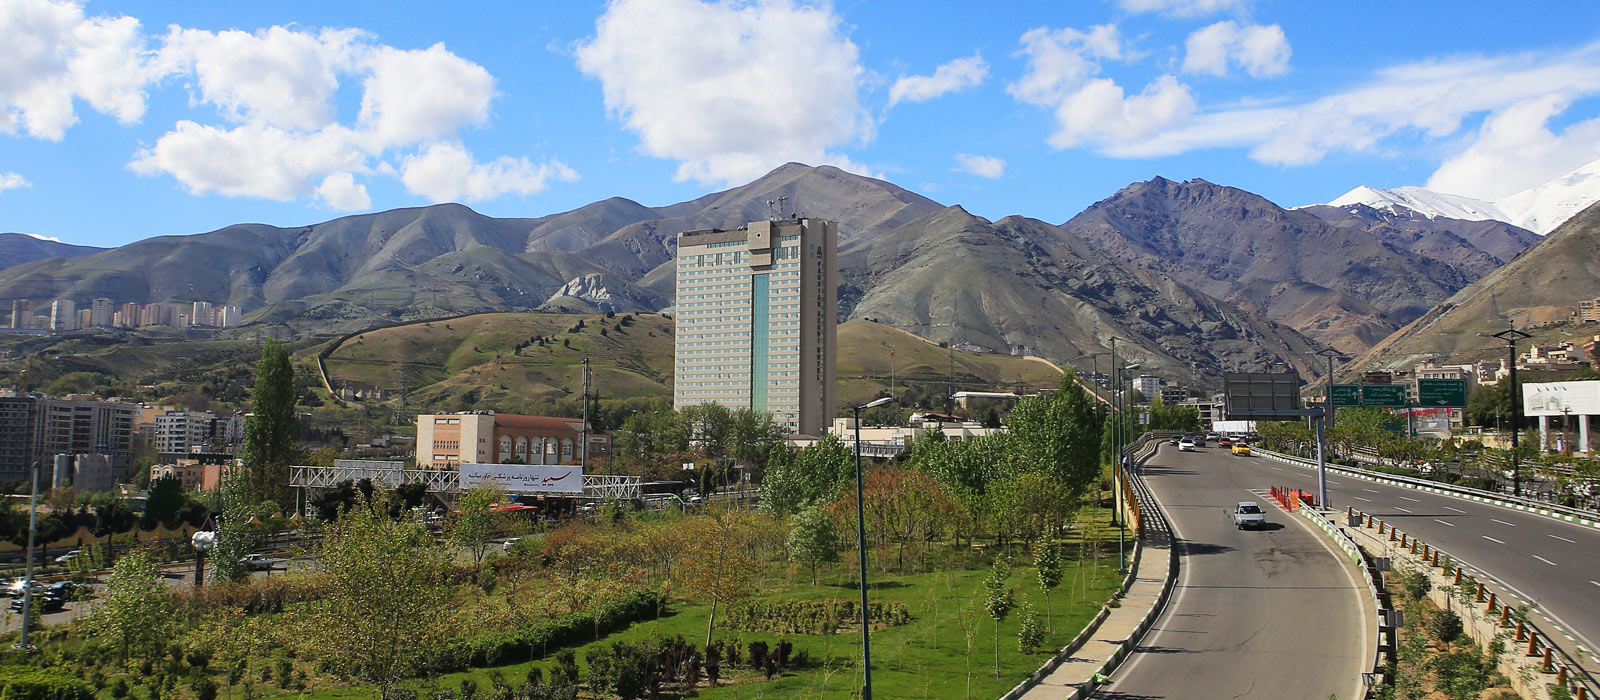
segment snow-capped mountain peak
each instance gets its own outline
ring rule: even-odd
[[[1415,186],[1381,189],[1359,186],[1327,204],[1341,208],[1359,204],[1380,210],[1406,209],[1431,218],[1440,217],[1467,220],[1498,220],[1530,230],[1542,235],[1548,233],[1582,210],[1600,199],[1600,159],[1540,185],[1491,202],[1464,196],[1438,192]]]

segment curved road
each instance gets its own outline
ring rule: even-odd
[[[1142,469],[1146,482],[1170,518],[1182,558],[1179,581],[1168,608],[1131,657],[1093,697],[1110,700],[1248,698],[1351,698],[1359,696],[1362,672],[1370,670],[1374,644],[1367,634],[1375,614],[1368,592],[1353,565],[1313,533],[1304,519],[1281,511],[1251,490],[1269,488],[1273,481],[1247,461],[1214,449],[1185,454],[1165,445]],[[1262,531],[1235,530],[1225,511],[1240,500],[1261,501],[1271,524]]]
[[[1340,511],[1349,505],[1375,516],[1487,572],[1525,600],[1537,603],[1541,627],[1564,645],[1591,652],[1584,660],[1586,667],[1594,670],[1600,637],[1600,528],[1586,527],[1504,507],[1402,487],[1392,486],[1329,472],[1329,498]],[[1257,457],[1241,470],[1278,485],[1315,490],[1315,471]]]

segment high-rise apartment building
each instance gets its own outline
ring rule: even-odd
[[[76,307],[72,300],[53,300],[51,309],[49,330],[58,332],[75,330],[77,318]]]
[[[32,328],[33,312],[32,301],[25,299],[17,299],[12,302],[11,311],[10,328],[15,329],[26,330]]]
[[[105,298],[94,298],[91,303],[91,311],[90,326],[95,327],[111,327],[113,323],[115,308],[112,300]]]
[[[191,312],[189,316],[190,325],[199,326],[209,326],[218,325],[213,322],[214,316],[213,306],[210,302],[200,301],[194,301],[191,306]]]
[[[681,233],[678,239],[674,407],[711,403],[770,412],[788,432],[820,436],[833,418],[835,393],[837,222],[815,219],[786,219],[755,222],[734,231],[708,230]]]
[[[44,399],[21,397],[0,399],[0,479],[13,480],[25,478],[31,462],[50,459],[59,454],[99,454],[110,456],[115,479],[125,481],[131,463],[136,405],[101,401],[92,397],[70,396],[65,399]]]

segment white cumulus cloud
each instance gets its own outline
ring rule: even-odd
[[[1163,75],[1148,83],[1140,93],[1130,96],[1111,79],[1095,77],[1101,72],[1101,60],[1119,60],[1129,55],[1115,25],[1100,25],[1086,32],[1070,28],[1055,30],[1041,27],[1027,32],[1021,37],[1022,47],[1017,54],[1026,58],[1027,66],[1023,76],[1007,87],[1009,92],[1020,101],[1051,110],[1058,126],[1048,139],[1050,146],[1059,149],[1088,145],[1104,150],[1138,143],[1186,119],[1196,110],[1196,102],[1188,88],[1171,75]]]
[[[317,196],[331,208],[343,211],[363,211],[371,208],[371,201],[366,187],[356,182],[352,173],[346,172],[336,172],[324,178],[317,188]]]
[[[890,88],[889,101],[890,107],[902,102],[924,102],[954,92],[979,85],[985,80],[988,74],[988,65],[980,55],[956,59],[939,66],[931,76],[905,76],[898,79]]]
[[[1118,4],[1123,10],[1133,13],[1145,13],[1154,12],[1176,17],[1198,17],[1225,11],[1238,11],[1246,9],[1251,0],[1120,0]]]
[[[495,94],[494,79],[483,67],[449,52],[441,43],[424,50],[401,50],[383,46],[367,61],[371,72],[365,79],[360,121],[363,128],[371,131],[381,145],[416,143],[445,137],[466,126],[487,121],[491,102]]]
[[[0,192],[11,189],[18,189],[32,186],[21,174],[14,172],[0,172]]]
[[[96,110],[126,123],[138,122],[146,108],[145,88],[153,74],[143,58],[145,40],[137,20],[129,17],[86,17],[77,3],[46,0],[10,0],[0,3],[0,35],[5,41],[4,59],[0,61],[0,133],[15,134],[21,131],[32,137],[61,141],[67,128],[78,122],[74,100],[83,100]]]
[[[1563,93],[1552,93],[1513,104],[1495,111],[1485,119],[1474,142],[1462,152],[1446,160],[1427,181],[1428,189],[1489,200],[1498,199],[1563,175],[1600,157],[1600,117],[1569,125],[1558,135],[1548,127],[1549,120],[1567,111],[1571,98]]]
[[[1232,21],[1222,21],[1195,31],[1187,38],[1183,72],[1210,74],[1220,76],[1227,75],[1230,63],[1242,68],[1253,77],[1262,78],[1282,75],[1288,72],[1292,50],[1280,25],[1240,25]]]
[[[163,72],[193,77],[196,101],[218,107],[224,117],[236,122],[251,122],[287,128],[315,130],[336,121],[332,98],[339,85],[339,75],[351,72],[364,54],[371,50],[367,33],[351,29],[311,32],[277,26],[253,33],[235,30],[217,32],[171,27],[156,58]]]
[[[368,155],[357,146],[357,134],[336,124],[314,132],[301,132],[261,123],[250,123],[229,129],[182,120],[174,130],[162,136],[153,146],[138,152],[129,167],[141,175],[169,174],[195,194],[213,192],[230,196],[250,196],[285,201],[315,194],[320,183],[331,173],[367,170]]]
[[[502,157],[487,163],[478,164],[464,146],[456,143],[441,142],[429,145],[418,154],[406,157],[401,164],[401,178],[409,191],[436,201],[476,201],[492,199],[508,193],[535,194],[544,190],[549,180],[576,181],[579,175],[557,159],[535,164],[524,158]]]
[[[843,32],[839,18],[826,6],[797,5],[789,0],[708,3],[691,0],[613,0],[596,23],[596,35],[577,47],[577,64],[584,73],[599,80],[607,109],[640,138],[643,153],[680,162],[675,179],[730,184],[751,179],[787,161],[839,164],[844,161],[833,149],[872,138],[874,125],[858,104],[862,70],[856,46]]]
[[[989,179],[995,179],[1003,176],[1006,163],[1002,158],[976,155],[962,153],[955,156],[958,166],[957,170]]]

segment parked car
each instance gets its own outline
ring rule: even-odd
[[[1186,438],[1181,440],[1177,443],[1179,451],[1196,451],[1195,443],[1190,439]]]
[[[1247,456],[1251,455],[1251,450],[1249,445],[1243,442],[1239,442],[1232,445],[1231,450],[1234,455],[1238,455]]]
[[[82,550],[72,550],[67,553],[55,558],[54,562],[59,565],[66,565],[82,554]]]
[[[523,538],[519,537],[513,537],[505,540],[502,544],[502,552],[510,552],[519,543],[523,541]]]
[[[1265,514],[1256,502],[1238,502],[1230,515],[1237,529],[1257,529],[1265,526],[1266,522]]]
[[[91,590],[88,585],[75,581],[59,581],[48,586],[43,595],[57,597],[63,600],[80,600],[89,597]]]
[[[262,554],[249,554],[241,560],[247,568],[253,571],[270,571],[273,567],[273,561]]]
[[[61,597],[46,595],[37,595],[33,597],[32,601],[38,608],[41,613],[52,613],[61,611],[65,606],[65,600]],[[24,599],[18,598],[11,602],[10,609],[17,612],[22,612],[24,605]]]
[[[26,579],[19,579],[14,580],[7,584],[6,589],[6,594],[13,598],[22,598]],[[43,582],[33,581],[31,588],[35,596],[41,594],[46,590],[46,586]]]

